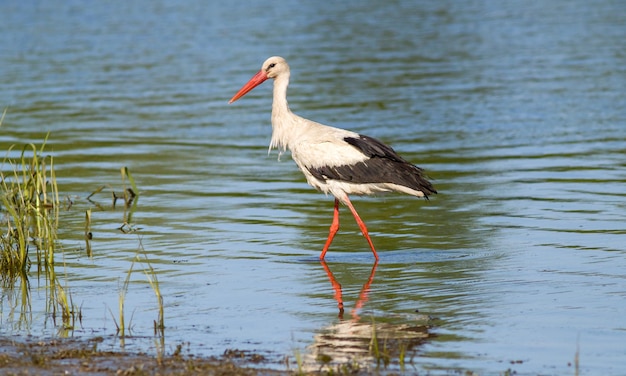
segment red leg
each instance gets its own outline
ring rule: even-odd
[[[372,242],[369,236],[366,226],[359,216],[356,210],[353,206],[347,195],[345,197],[345,204],[348,206],[352,213],[363,234],[363,235],[367,240],[373,253],[376,260],[377,260],[378,262],[379,258]]]
[[[333,220],[329,231],[329,235],[322,251],[320,255],[320,260],[324,260],[325,255],[333,239],[339,228],[339,200],[335,198]]]

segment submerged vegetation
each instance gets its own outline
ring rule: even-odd
[[[158,319],[153,321],[154,329],[154,335],[164,338],[164,328],[165,330],[164,318],[163,298],[160,289],[157,275],[148,258],[140,240],[139,248],[126,274],[126,276],[119,291],[119,297],[118,301],[119,305],[119,322],[111,312],[111,314],[117,330],[117,334],[121,337],[126,336],[130,331],[132,316],[128,323],[125,319],[125,308],[126,294],[129,288],[131,275],[137,262],[141,263],[142,259],[141,255],[143,255],[143,259],[147,266],[143,271],[149,284],[156,296],[158,309]]]
[[[81,308],[74,303],[69,287],[71,283],[66,276],[61,279],[56,269],[64,264],[58,260],[63,254],[62,242],[58,238],[60,201],[53,156],[44,154],[49,133],[40,146],[31,143],[23,146],[11,145],[7,150],[0,169],[0,274],[3,297],[10,300],[11,314],[15,311],[19,312],[17,323],[18,327],[27,326],[31,316],[31,279],[36,277],[38,288],[45,287],[46,307],[46,318],[51,318],[54,326],[64,331],[71,331],[82,319]],[[122,337],[127,333],[124,315],[124,300],[136,260],[148,265],[143,271],[157,298],[158,306],[158,317],[154,322],[155,334],[163,335],[164,329],[163,299],[155,272],[146,255],[140,240],[140,247],[129,269],[119,297],[119,321],[114,320],[118,328],[118,334]],[[119,230],[125,233],[134,232],[131,219],[138,202],[137,187],[127,167],[122,167],[121,174],[124,187],[123,193],[116,193],[112,188],[113,208],[121,198],[124,202],[124,220]],[[85,213],[85,250],[88,257],[92,257],[91,238],[92,211],[88,209]],[[86,198],[92,203],[91,197],[107,188],[103,185]],[[70,202],[66,210],[71,210],[72,206]],[[143,261],[139,254],[145,255]]]
[[[80,318],[79,311],[59,279],[55,270],[55,254],[58,248],[57,233],[59,217],[59,195],[54,168],[53,156],[42,156],[47,138],[39,148],[33,144],[25,145],[17,158],[5,157],[0,172],[0,199],[2,214],[0,249],[0,269],[3,287],[15,286],[19,282],[23,296],[23,308],[27,308],[29,292],[28,274],[32,265],[36,267],[37,275],[44,278],[47,289],[48,300],[47,305],[50,315],[55,323],[60,317],[63,327],[72,328],[76,320]],[[14,144],[7,151],[8,156],[15,148]]]

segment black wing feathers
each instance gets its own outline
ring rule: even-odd
[[[433,186],[425,177],[422,169],[408,162],[401,157],[390,147],[378,140],[367,136],[359,135],[359,137],[345,137],[344,141],[356,148],[369,158],[363,162],[359,162],[353,165],[325,166],[317,168],[308,168],[312,175],[320,181],[333,180],[338,180],[356,184],[379,183],[392,183],[421,191],[426,195],[437,193]]]
[[[348,137],[344,138],[344,141],[358,149],[364,154],[370,158],[375,157],[382,157],[390,159],[395,161],[402,162],[407,162],[397,154],[392,148],[378,140],[369,136],[359,135],[359,138]]]

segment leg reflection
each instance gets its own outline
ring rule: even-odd
[[[373,283],[378,263],[377,259],[372,267],[369,277],[359,293],[359,297],[355,306],[351,313],[354,321],[359,321],[358,311],[367,302],[371,284]],[[342,294],[342,287],[335,277],[327,264],[323,259],[320,262],[326,273],[331,283],[334,290],[334,297],[338,304],[339,312],[338,317],[343,320],[344,306]]]
[[[370,286],[373,282],[376,270],[378,264],[378,260],[376,260],[372,267],[369,277],[367,281],[363,286],[359,294],[359,298],[352,312],[353,320],[358,321],[359,319],[358,312],[368,300],[368,294],[370,290]]]
[[[344,308],[341,284],[337,281],[326,262],[322,259],[320,262],[325,270],[335,292],[333,296],[338,303],[339,312],[338,317],[343,320]]]

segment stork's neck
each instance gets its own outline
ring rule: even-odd
[[[299,132],[298,127],[298,118],[289,108],[286,96],[289,82],[289,74],[274,78],[272,113],[272,125],[273,131],[270,146],[270,150],[273,148],[279,148],[280,152],[288,149]]]

